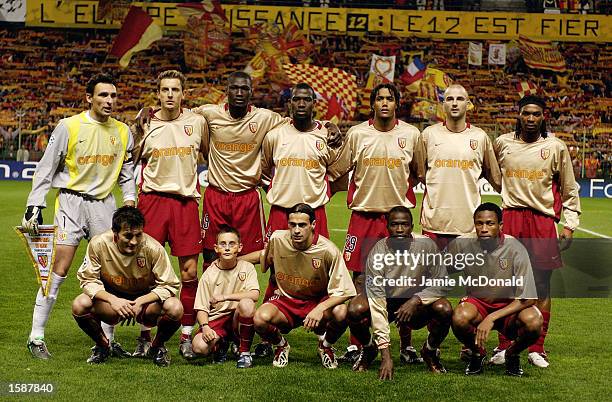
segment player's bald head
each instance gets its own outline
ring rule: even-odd
[[[445,99],[450,93],[456,93],[459,91],[464,95],[466,99],[469,97],[467,90],[461,85],[459,84],[452,84],[445,90],[444,95]]]

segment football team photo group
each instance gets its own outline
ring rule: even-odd
[[[564,399],[609,400],[601,373],[609,369],[610,345],[605,332],[609,313],[609,261],[592,267],[591,260],[605,261],[610,251],[600,227],[609,227],[609,200],[595,200],[586,194],[576,169],[579,152],[588,174],[588,159],[550,129],[559,116],[559,102],[545,91],[521,91],[509,105],[494,111],[505,131],[479,125],[484,93],[490,90],[460,77],[438,85],[432,106],[438,117],[422,125],[404,117],[406,104],[415,105],[405,86],[419,73],[419,59],[412,58],[400,81],[379,74],[362,99],[361,119],[348,119],[344,83],[304,73],[278,93],[282,111],[266,102],[260,73],[253,67],[224,69],[212,75],[220,90],[217,98],[195,96],[200,85],[183,67],[158,68],[151,77],[133,68],[138,79],[155,86],[147,104],[131,99],[140,89],[104,63],[93,64],[74,95],[79,112],[48,116],[49,135],[38,161],[32,168],[31,180],[13,188],[0,182],[7,211],[4,221],[17,251],[4,262],[7,287],[2,289],[5,320],[21,323],[0,333],[7,345],[1,356],[19,362],[2,376],[0,395],[42,393],[26,387],[51,383],[57,397],[74,399],[81,377],[94,398],[143,399],[204,397],[231,399],[404,399],[444,399]],[[601,299],[571,295],[570,289],[582,287],[576,273],[599,282],[584,287]],[[185,6],[219,17],[220,2],[206,1]],[[38,285],[30,272],[17,282],[10,271],[29,271],[34,264]],[[142,23],[139,47],[150,32],[152,23]],[[139,104],[127,120],[121,103]],[[337,86],[337,98],[321,92],[322,85]],[[416,2],[414,6],[437,10],[440,2]],[[597,164],[604,174],[602,189],[609,183],[607,168]],[[291,49],[291,42],[279,41],[277,51]],[[10,100],[11,88],[0,86],[2,97]],[[573,392],[580,382],[591,394]],[[194,383],[202,383],[200,394],[190,392]],[[460,2],[446,2],[448,14]],[[412,2],[397,2],[393,7],[411,7]],[[51,238],[45,256],[39,247]],[[321,2],[321,10],[341,2]]]

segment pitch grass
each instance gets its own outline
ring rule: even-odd
[[[177,354],[177,335],[168,343],[172,356],[172,365],[167,368],[157,368],[149,361],[132,359],[126,360],[112,359],[106,364],[93,367],[85,363],[92,343],[77,326],[70,314],[70,303],[79,292],[75,271],[82,260],[85,244],[81,246],[48,325],[45,335],[54,359],[44,362],[31,358],[25,346],[30,327],[32,307],[37,286],[32,271],[17,236],[12,233],[12,227],[20,222],[31,183],[2,181],[0,185],[0,227],[4,234],[1,256],[2,278],[0,282],[0,313],[3,323],[0,327],[0,397],[7,397],[7,382],[32,383],[54,383],[55,390],[53,397],[62,400],[182,400],[192,399],[215,400],[472,400],[611,400],[608,374],[612,369],[612,341],[609,335],[612,331],[612,302],[608,299],[558,299],[553,301],[553,318],[547,343],[552,363],[545,371],[528,365],[523,355],[524,378],[507,378],[502,367],[489,368],[485,375],[467,379],[463,374],[464,364],[458,360],[459,344],[451,333],[442,346],[442,360],[451,373],[440,376],[431,375],[421,366],[399,366],[397,331],[392,329],[396,373],[393,382],[380,382],[377,378],[378,362],[366,373],[353,373],[345,366],[333,371],[322,369],[316,353],[316,337],[300,329],[289,334],[288,339],[292,347],[289,366],[283,370],[271,367],[271,359],[255,360],[255,368],[239,371],[231,360],[222,365],[213,365],[208,361],[202,366],[188,364]],[[584,199],[582,225],[587,228],[610,236],[612,211],[610,201],[601,199]],[[349,215],[345,207],[344,194],[338,194],[328,207],[328,218],[333,240],[341,248]],[[118,327],[116,338],[130,350],[134,348],[139,329]],[[426,335],[424,330],[414,331],[414,346],[420,348]],[[52,207],[44,211],[45,223],[52,222]],[[339,349],[345,349],[346,335],[337,345]],[[488,342],[491,349],[496,345],[493,335]],[[48,205],[53,206],[53,196],[49,196]],[[265,287],[266,277],[259,280]],[[495,202],[497,197],[486,197]]]

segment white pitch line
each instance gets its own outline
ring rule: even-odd
[[[590,234],[596,236],[607,239],[612,239],[612,237],[596,232],[586,229],[579,227],[578,226],[577,230]]]

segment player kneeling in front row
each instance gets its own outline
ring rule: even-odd
[[[378,241],[368,255],[366,266],[366,292],[352,299],[349,305],[349,323],[351,332],[363,346],[359,356],[353,367],[353,371],[366,371],[380,350],[382,360],[379,373],[379,379],[393,379],[393,362],[390,351],[389,321],[397,321],[398,325],[406,325],[413,330],[428,326],[429,334],[420,354],[431,372],[438,373],[447,372],[440,361],[440,345],[447,335],[451,326],[452,307],[448,300],[442,297],[438,287],[423,285],[427,279],[444,278],[447,274],[440,257],[437,262],[434,258],[425,259],[428,255],[432,257],[441,256],[434,241],[425,236],[412,233],[413,225],[411,211],[403,206],[395,206],[387,215],[387,226],[390,236]],[[398,255],[419,257],[423,258],[404,258],[390,259]],[[399,279],[407,284],[393,286]],[[374,333],[374,343],[369,330],[371,325]]]
[[[484,286],[480,286],[483,282],[470,282],[466,287],[467,295],[454,310],[452,324],[454,335],[473,352],[465,370],[466,375],[482,374],[486,358],[486,341],[492,329],[497,330],[513,341],[505,352],[506,375],[520,376],[524,373],[520,366],[520,353],[538,340],[543,324],[542,315],[536,306],[537,295],[534,278],[528,253],[524,246],[514,237],[502,234],[502,210],[494,203],[484,203],[477,208],[474,214],[476,234],[463,235],[453,241],[448,247],[448,252],[452,255],[473,255],[475,263],[465,265],[462,276],[473,281],[485,276],[488,283]]]
[[[193,341],[193,350],[196,355],[205,356],[213,353],[214,363],[223,363],[226,359],[229,342],[232,341],[239,345],[239,356],[237,364],[237,368],[248,368],[252,366],[252,360],[250,349],[254,335],[253,317],[256,309],[256,303],[259,297],[259,285],[255,268],[251,263],[237,259],[243,246],[238,231],[226,225],[220,225],[219,230],[214,248],[219,257],[204,271],[198,286],[194,308],[197,313],[197,318],[200,328]]]
[[[339,249],[328,238],[314,235],[315,221],[315,211],[308,205],[301,202],[288,210],[288,222],[289,230],[278,230],[273,233],[262,257],[262,268],[265,272],[272,264],[275,269],[278,292],[258,308],[254,317],[255,329],[262,339],[275,346],[274,367],[285,367],[288,363],[288,358],[290,347],[287,341],[282,335],[302,325],[308,330],[312,330],[319,335],[319,345],[318,352],[324,367],[331,369],[337,368],[337,363],[332,346],[346,329],[347,306],[343,303],[357,294],[354,286]]]
[[[101,320],[112,325],[124,320],[137,322],[149,326],[157,326],[158,330],[148,354],[157,366],[168,366],[170,362],[169,354],[164,344],[178,330],[183,311],[180,301],[175,297],[179,290],[180,283],[173,269],[165,249],[154,239],[143,232],[144,218],[142,214],[136,207],[125,206],[118,209],[113,215],[112,230],[95,237],[89,243],[84,261],[77,274],[83,293],[73,300],[72,313],[79,327],[96,342],[88,362],[94,364],[102,363],[109,357],[110,351],[109,341],[102,331]]]

